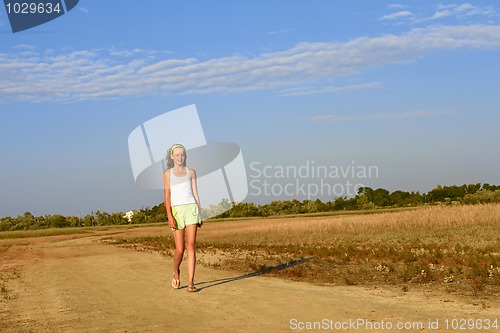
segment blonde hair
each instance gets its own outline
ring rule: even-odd
[[[187,152],[185,148],[182,144],[175,144],[171,146],[167,152],[166,163],[167,161],[167,169],[169,169],[173,168],[174,164],[174,162],[171,156],[173,153],[174,149],[178,148],[182,148],[184,150],[185,154],[185,159],[183,164],[184,168],[186,166],[187,156]]]

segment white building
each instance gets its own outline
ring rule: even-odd
[[[132,218],[134,214],[134,211],[129,211],[125,213],[124,218],[125,218],[129,221],[127,222],[131,222]]]

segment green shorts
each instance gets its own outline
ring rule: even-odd
[[[199,209],[196,203],[191,204],[187,204],[175,206],[172,207],[172,214],[175,220],[176,230],[184,229],[188,225],[201,224],[201,217],[199,213]]]

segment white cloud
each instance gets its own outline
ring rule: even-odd
[[[15,49],[18,49],[33,50],[37,48],[33,45],[25,44],[19,44],[15,46]]]
[[[392,20],[404,17],[408,17],[414,15],[409,11],[401,11],[386,15],[382,17],[381,16],[381,20]]]
[[[430,20],[437,19],[450,16],[452,15],[452,12],[449,10],[441,10],[443,11],[439,11],[435,12],[433,16],[429,18]]]
[[[464,3],[460,4],[439,4],[434,7],[430,14],[428,8],[415,8],[411,11],[407,10],[401,10],[405,7],[398,5],[391,5],[387,7],[390,9],[400,10],[399,11],[382,16],[380,20],[385,21],[389,21],[395,24],[408,23],[412,23],[412,24],[438,20],[447,18],[461,20],[466,19],[469,21],[475,17],[479,19],[498,17],[496,10],[492,7],[481,7],[468,3]]]
[[[455,5],[453,5],[449,8],[455,8],[456,11],[464,11],[475,10],[477,7],[467,3],[463,3],[465,4]]]
[[[436,7],[437,10],[443,10],[453,8],[457,6],[456,4],[438,4]]]
[[[341,93],[354,90],[365,89],[370,89],[379,87],[383,84],[380,82],[372,82],[370,83],[366,83],[353,85],[339,86],[328,86],[317,88],[299,87],[301,88],[293,88],[282,90],[280,94],[284,96],[295,96],[304,95],[319,94],[330,93],[328,94],[337,93]]]
[[[385,35],[371,38],[361,37],[345,42],[304,42],[284,51],[263,53],[252,58],[240,55],[202,60],[194,58],[172,58],[167,52],[135,49],[128,51],[107,50],[53,51],[40,52],[27,48],[22,49],[16,54],[0,53],[0,102],[20,100],[36,102],[45,101],[68,101],[162,94],[193,94],[236,93],[267,89],[279,94],[292,95],[341,92],[349,90],[374,88],[381,83],[358,83],[354,85],[342,85],[344,80],[372,68],[408,62],[433,51],[463,48],[500,48],[500,26],[473,25],[469,26],[444,26],[413,29],[402,35]]]
[[[356,115],[338,116],[340,115],[319,115],[312,118],[312,121],[319,122],[335,122],[358,121],[385,120],[390,119],[412,118],[437,116],[450,115],[450,113],[446,112],[414,111],[416,112],[409,112],[393,114],[388,114],[382,113],[378,114]]]
[[[465,4],[455,5],[450,5],[449,8],[450,9],[455,13],[464,15],[468,16],[469,15],[482,15],[487,16],[495,13],[495,10],[491,7],[479,7],[472,5],[468,3],[463,3]]]
[[[462,18],[474,16],[491,16],[496,14],[495,8],[489,7],[478,7],[474,5],[467,3],[461,4],[438,5],[436,12],[432,16],[418,20],[421,21],[434,20],[443,18],[447,17],[451,17]]]

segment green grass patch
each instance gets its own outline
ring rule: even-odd
[[[97,226],[89,227],[61,228],[38,229],[34,230],[26,230],[4,231],[0,231],[0,239],[24,238],[39,237],[80,234],[90,233],[98,231],[115,230],[136,228],[154,226],[163,226],[168,224],[166,223],[152,223],[150,224],[140,224],[118,225]]]

